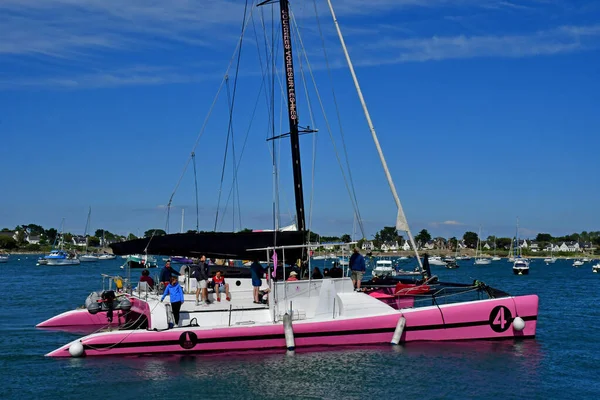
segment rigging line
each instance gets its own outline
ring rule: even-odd
[[[340,169],[346,189],[350,198],[353,208],[356,214],[357,207],[352,196],[352,194],[345,171],[343,167],[334,137],[332,131],[331,126],[327,117],[322,99],[318,90],[317,84],[312,69],[310,62],[306,56],[306,52],[304,52],[306,60],[307,68],[308,68],[315,91],[321,110],[328,133],[334,149],[334,153]],[[301,47],[304,48],[303,42],[300,36],[298,36],[300,41]],[[363,237],[366,236],[363,230]]]
[[[270,66],[269,47],[268,45],[266,31],[264,23],[264,12],[261,6],[261,12],[260,16],[261,20],[261,25],[263,29],[263,36],[265,52],[265,65],[263,65],[261,50],[257,31],[256,26],[254,22],[254,18],[252,19],[253,25],[257,48],[258,57],[259,61],[260,69],[262,73],[262,83],[263,87],[267,87],[267,77],[269,76],[268,69]],[[270,102],[269,95],[269,90],[264,90],[266,106],[268,114],[268,124],[269,126],[272,117],[271,110],[269,106]],[[267,129],[267,139],[269,138]]]
[[[199,232],[199,211],[198,192],[197,171],[196,167],[196,163],[195,152],[192,152],[192,155],[191,155],[193,163],[194,171],[195,192],[196,206],[196,232]]]
[[[228,100],[231,104],[230,109],[230,127],[232,139],[232,150],[233,176],[233,185],[235,185],[233,207],[233,231],[235,231],[235,201],[236,193],[237,191],[238,203],[238,218],[240,218],[240,229],[241,227],[241,211],[239,205],[239,188],[237,176],[234,133],[232,124],[233,112],[237,90],[237,83],[239,75],[239,70],[242,51],[242,46],[241,44],[239,49],[234,78],[233,93],[229,101],[229,87],[228,90]],[[248,6],[248,0],[245,3],[243,22],[241,30],[242,31],[240,41],[243,41],[245,27],[245,23]]]
[[[251,115],[250,122],[247,129],[242,147],[241,153],[238,160],[237,164],[235,167],[236,171],[235,172],[237,176],[244,155],[251,129],[254,122],[260,101],[261,93],[265,89],[266,81],[262,79],[261,85],[258,92],[252,114]],[[232,194],[233,186],[232,186],[229,191],[227,200],[226,204],[228,204]],[[222,218],[218,226],[222,226],[223,220],[223,216]],[[239,194],[238,199],[239,201]]]
[[[363,225],[362,218],[360,214],[360,210],[351,171],[343,127],[342,126],[342,120],[336,94],[334,88],[334,84],[329,61],[319,16],[315,0],[313,0],[313,4],[319,33],[321,40],[322,47],[332,93],[332,99],[334,103],[342,142],[342,145],[346,162],[346,166],[348,173],[353,196],[356,206],[355,211],[359,225],[363,238],[366,237]]]
[[[240,46],[241,48],[241,38],[237,44],[230,59],[220,84],[206,116],[192,148],[192,154],[196,151],[200,140],[204,133],[209,120],[219,97],[220,93],[228,78],[228,75],[236,55]],[[171,204],[173,198],[179,187],[191,160],[191,155],[186,161],[183,170],[170,198],[168,204]],[[253,12],[253,8],[251,8],[249,15],[243,24],[244,24],[242,32],[244,32],[248,25],[249,20],[252,18]]]
[[[219,214],[220,204],[222,194],[222,190],[223,184],[226,165],[228,151],[230,134],[230,130],[228,128],[227,135],[225,145],[224,157],[223,161],[220,181],[218,193],[218,198],[215,219],[214,227],[213,231],[217,231],[217,226]],[[229,89],[229,79],[227,76],[226,80],[227,92]]]
[[[397,206],[398,211],[396,219],[396,230],[402,230],[406,231],[415,253],[420,270],[423,272],[423,265],[418,253],[414,238],[411,232],[397,192],[380,144],[373,124],[359,83],[340,28],[332,5],[331,0],[327,0],[330,11],[343,51],[352,77],[354,82],[357,93],[363,109],[364,114],[368,124],[372,138],[376,148],[390,188]]]
[[[220,221],[218,226],[220,230],[223,223],[224,218],[226,214],[229,203],[233,193],[232,210],[233,216],[232,220],[233,224],[233,231],[235,231],[235,205],[236,191],[235,193],[236,185],[236,180],[238,169],[236,163],[233,136],[233,128],[231,125],[230,128],[231,136],[232,140],[232,144],[233,182],[228,194],[228,195]],[[229,88],[227,85],[227,90],[228,104],[231,111],[233,108],[232,100]]]
[[[248,6],[248,0],[246,0],[245,4],[242,28],[241,31],[239,50],[237,56],[233,88],[233,95],[230,94],[229,81],[228,76],[226,85],[229,110],[228,131],[224,158],[218,197],[217,211],[216,213],[214,229],[216,231],[218,222],[218,218],[222,188],[226,163],[229,139],[231,134],[233,173],[233,186],[237,186],[237,173],[235,155],[235,147],[233,127],[233,113],[237,88],[237,82],[239,75],[239,71],[243,42],[244,34],[247,24],[246,18]],[[233,224],[233,231],[235,231],[235,191],[234,189],[233,216],[232,220]],[[225,214],[227,206],[226,204],[223,214]]]
[[[311,193],[309,203],[309,217],[307,233],[307,243],[310,242],[310,231],[312,227],[312,216],[314,196],[316,160],[316,146],[317,136],[316,131],[313,137],[313,151],[311,175]],[[301,50],[298,54],[298,63],[306,98],[307,104],[307,108],[309,112],[309,117],[311,121],[311,126],[315,127],[314,113],[310,99],[306,77],[304,72],[301,52],[305,52],[304,48],[300,46]],[[299,37],[299,31],[300,29],[295,18],[294,14],[292,14],[292,19],[297,29]]]
[[[236,185],[235,186],[236,178],[236,165],[234,145],[234,132],[232,124],[233,110],[234,106],[231,95],[229,86],[227,86],[227,98],[229,110],[229,124],[228,129],[231,135],[232,159],[233,168],[232,169],[233,174],[232,179],[233,179],[230,193],[234,194],[233,195],[232,208],[232,231],[235,232],[235,215],[236,211],[235,207]],[[229,204],[229,198],[228,198],[223,212],[222,219],[225,216],[228,204]]]

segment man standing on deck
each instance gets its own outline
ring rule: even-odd
[[[207,281],[209,276],[209,269],[207,261],[206,263],[206,258],[203,254],[197,267],[194,270],[194,276],[197,280],[196,301],[196,305],[202,304],[205,305],[209,304],[208,299]],[[199,300],[200,292],[202,293],[201,298],[201,303]]]
[[[366,270],[365,260],[363,256],[360,254],[359,249],[355,247],[352,255],[349,261],[349,266],[351,270],[351,278],[355,287],[355,291],[360,291],[361,285],[361,281]]]

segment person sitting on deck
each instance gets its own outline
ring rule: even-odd
[[[339,278],[343,277],[343,272],[342,268],[339,267],[339,263],[335,262],[333,265],[333,266],[329,272],[329,276],[332,278]]]
[[[142,282],[146,282],[146,283],[148,286],[149,290],[153,290],[154,284],[152,277],[150,277],[150,273],[148,269],[144,269],[142,272],[142,276],[141,276],[139,281]]]
[[[163,283],[165,287],[169,285],[172,274],[173,275],[179,276],[181,274],[180,273],[172,268],[171,267],[171,261],[167,260],[165,264],[165,267],[161,270],[160,277],[160,282],[162,282]]]
[[[287,280],[288,281],[298,281],[297,274],[298,276],[298,273],[294,271],[292,271],[289,276]]]
[[[323,276],[321,272],[318,267],[314,267],[312,274],[312,279],[323,279]]]
[[[222,274],[222,271],[218,270],[216,274],[212,279],[214,286],[214,291],[218,302],[221,302],[220,294],[225,292],[226,296],[226,300],[230,302],[229,284],[225,283],[225,279]]]

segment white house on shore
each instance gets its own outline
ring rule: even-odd
[[[381,250],[385,252],[397,252],[399,248],[398,242],[396,241],[394,242],[384,242],[381,247]]]

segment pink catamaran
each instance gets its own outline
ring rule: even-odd
[[[60,329],[87,329],[95,332],[66,344],[47,354],[52,357],[67,357],[144,354],[194,354],[215,352],[264,351],[318,348],[324,346],[342,346],[433,341],[530,338],[535,336],[538,311],[538,297],[534,295],[512,296],[478,281],[467,284],[443,283],[425,273],[419,279],[395,277],[365,281],[361,291],[356,291],[350,278],[307,279],[284,281],[287,272],[282,265],[274,279],[263,280],[264,303],[255,304],[249,269],[222,267],[231,291],[231,300],[217,302],[211,292],[211,305],[195,305],[195,279],[190,279],[188,266],[182,266],[184,274],[180,278],[186,294],[181,310],[179,324],[175,325],[169,301],[161,302],[158,290],[150,290],[144,285],[135,289],[127,282],[89,296],[86,309],[69,311],[43,322],[37,327]],[[313,133],[310,129],[299,129],[292,48],[292,33],[298,31],[292,28],[288,0],[263,1],[260,6],[277,2],[281,19],[285,80],[290,132],[283,135],[273,135],[273,139],[290,138],[296,212],[296,231],[182,233],[135,240],[111,245],[115,254],[156,254],[172,256],[228,258],[243,260],[253,259],[272,260],[274,252],[284,265],[294,265],[298,259],[309,262],[305,219],[299,139],[300,133]],[[396,229],[407,233],[412,249],[416,246],[380,146],[330,1],[327,1],[380,159],[397,207]],[[418,252],[415,259],[423,271]],[[246,24],[252,17],[250,11]]]

